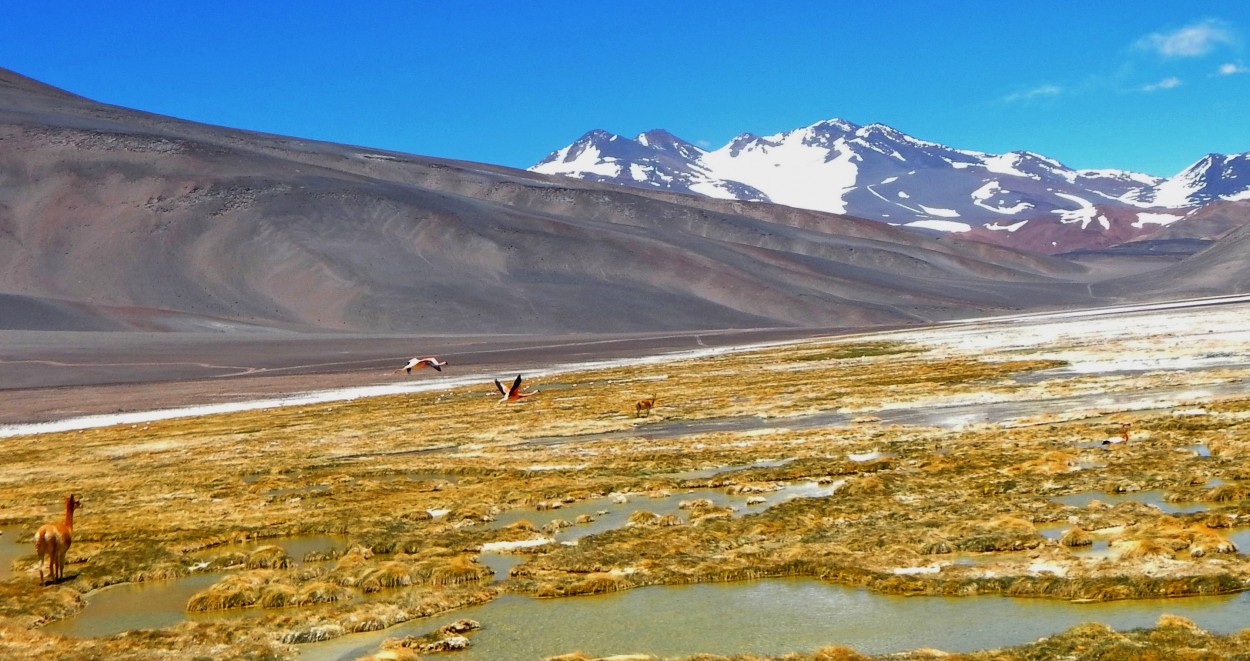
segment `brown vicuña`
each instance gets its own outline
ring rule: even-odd
[[[657,398],[654,394],[650,398],[638,400],[635,404],[635,417],[640,417],[645,413],[648,417],[655,403]]]
[[[48,556],[48,574],[51,581],[55,582],[63,579],[65,558],[72,541],[73,513],[83,502],[72,493],[65,498],[65,513],[63,521],[47,523],[39,528],[35,535],[35,545],[39,560],[40,583],[44,584],[43,556]]]

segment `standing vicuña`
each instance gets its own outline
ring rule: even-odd
[[[653,393],[651,398],[638,400],[635,405],[635,417],[640,417],[645,413],[648,417],[655,403],[657,398]]]
[[[39,560],[40,583],[44,585],[43,557],[48,555],[48,569],[49,579],[54,582],[63,579],[65,558],[72,541],[73,511],[81,506],[82,501],[72,493],[65,499],[65,513],[63,522],[51,522],[40,527],[35,535],[35,545]]]

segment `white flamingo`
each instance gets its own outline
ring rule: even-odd
[[[444,361],[440,362],[436,357],[430,356],[425,357],[411,358],[405,366],[393,371],[397,373],[402,370],[410,374],[414,368],[427,367],[431,367],[438,371],[442,372],[442,366],[448,364]]]

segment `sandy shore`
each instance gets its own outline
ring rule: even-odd
[[[759,329],[611,336],[498,336],[420,337],[270,334],[266,335],[169,333],[90,333],[0,332],[0,424],[35,423],[74,417],[243,401],[296,393],[477,375],[486,380],[561,364],[630,358],[705,348],[728,347],[848,333],[848,329]],[[437,355],[450,363],[441,373],[423,369],[410,375],[392,372],[413,355]]]
[[[970,320],[923,327],[854,329],[761,329],[609,336],[449,336],[441,337],[263,334],[0,332],[0,425],[30,424],[86,416],[240,402],[310,392],[445,380],[463,385],[463,378],[480,378],[485,383],[517,373],[538,373],[560,366],[819,337],[887,333],[901,339],[957,344],[965,349],[986,341],[985,352],[1005,349],[998,342],[1023,332],[1015,346],[1034,343],[1052,333],[1089,333],[1088,338],[1133,327],[1151,353],[1162,347],[1165,339],[1196,332],[1187,325],[1202,325],[1206,310],[1221,313],[1250,305],[1250,296],[1227,296],[1183,301]],[[421,369],[410,375],[393,371],[414,355],[437,355],[450,363],[442,373]],[[1142,321],[1105,322],[1102,318],[1140,314],[1157,324],[1167,317],[1182,328],[1154,328]],[[1093,317],[1092,326],[1083,327],[1080,320]],[[1091,369],[1115,369],[1114,363]]]

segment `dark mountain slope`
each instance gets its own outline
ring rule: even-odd
[[[1181,220],[1158,229],[1143,239],[1152,241],[1165,240],[1192,239],[1211,241],[1227,235],[1236,229],[1250,223],[1250,201],[1217,201],[1206,205],[1191,213]]]
[[[1110,280],[1094,286],[1093,292],[1102,296],[1134,297],[1141,300],[1198,297],[1250,292],[1250,225],[1242,225],[1205,249],[1172,265],[1131,278]]]

